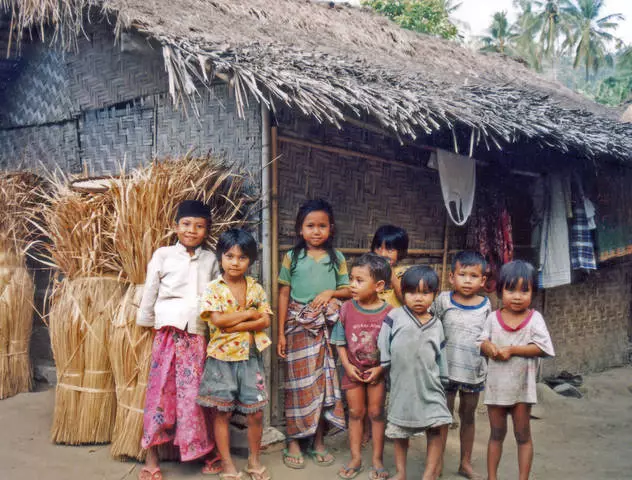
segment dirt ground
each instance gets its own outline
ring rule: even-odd
[[[549,390],[539,397],[544,416],[541,420],[532,420],[535,449],[533,479],[554,480],[580,479],[585,480],[609,479],[622,480],[632,478],[632,367],[624,367],[585,377],[584,398],[579,400],[561,397]],[[59,480],[78,479],[106,479],[121,480],[137,478],[138,464],[121,462],[110,459],[108,446],[74,447],[54,446],[49,441],[49,431],[53,408],[54,390],[50,389],[0,401],[0,480],[25,479]],[[335,478],[340,463],[348,459],[345,434],[340,434],[331,438],[332,450],[341,462],[332,467],[320,468],[312,464],[302,471],[290,471],[281,464],[279,451],[269,452],[264,457],[273,478],[303,478],[307,480],[320,480],[324,477]],[[478,418],[477,437],[474,455],[475,468],[484,474],[486,443],[489,430],[486,415],[482,411]],[[450,430],[443,480],[460,479],[455,473],[458,465],[458,436],[456,430]],[[185,465],[170,463],[162,465],[165,479],[176,480],[202,478],[198,465]],[[510,433],[505,443],[505,452],[501,465],[502,478],[509,479],[517,478],[515,443]],[[412,443],[409,458],[409,478],[420,478],[425,448],[425,439],[421,438]],[[393,468],[392,444],[386,444],[385,460],[388,467]],[[370,450],[365,452],[365,465],[370,466]],[[366,480],[368,474],[364,473],[358,478]],[[241,458],[240,465],[245,464],[245,459]]]

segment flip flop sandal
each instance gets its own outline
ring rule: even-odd
[[[336,460],[334,456],[330,454],[327,448],[322,451],[317,451],[312,449],[308,451],[308,454],[317,465],[323,467],[329,466],[333,464]],[[323,460],[329,455],[331,456],[330,460]],[[318,457],[323,458],[321,461]]]
[[[350,467],[347,465],[343,465],[341,469],[337,474],[340,479],[345,480],[351,480],[355,478],[360,474],[364,467],[361,465],[357,467]]]
[[[152,469],[143,466],[139,473],[138,480],[161,480],[163,479],[161,471],[159,467]]]
[[[242,478],[242,472],[239,472],[235,474],[223,473],[223,472],[219,474],[219,478],[222,480],[241,480]]]
[[[385,480],[389,478],[390,478],[390,474],[388,470],[384,467],[376,469],[377,468],[371,467],[370,471],[369,472],[369,480]]]
[[[223,470],[223,466],[221,462],[221,457],[218,455],[213,458],[205,460],[205,464],[202,469],[202,474],[207,475],[216,475],[220,474]]]
[[[248,467],[244,471],[250,476],[251,480],[271,480],[271,478],[269,474],[267,474],[267,469],[264,465],[260,469],[256,469]]]
[[[305,460],[302,454],[295,455],[290,453],[287,448],[283,450],[283,454],[282,458],[285,466],[292,469],[305,469]],[[289,462],[288,459],[292,459],[300,461],[296,463],[294,462]]]

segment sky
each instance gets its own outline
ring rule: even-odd
[[[461,0],[462,3],[460,7],[453,15],[456,19],[469,25],[472,36],[483,36],[491,21],[493,14],[498,11],[507,11],[510,21],[515,21],[517,9],[512,6],[512,0]],[[632,45],[632,0],[605,0],[603,10],[603,16],[615,13],[621,13],[626,17],[624,21],[619,24],[616,35],[622,39],[628,44]]]

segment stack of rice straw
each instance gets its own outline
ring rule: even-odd
[[[50,179],[53,188],[41,195],[45,206],[42,220],[37,225],[42,234],[48,238],[46,264],[58,268],[59,274],[52,291],[49,318],[50,337],[57,369],[56,397],[51,437],[54,443],[77,445],[110,442],[116,410],[114,381],[107,348],[111,322],[124,292],[124,285],[118,277],[121,269],[120,260],[114,249],[112,238],[114,223],[112,198],[108,191],[101,193],[85,193],[71,189],[67,178],[54,173]]]
[[[40,179],[34,175],[27,173],[11,173],[0,176],[0,400],[30,390],[32,382],[32,375],[29,357],[29,345],[34,311],[33,302],[34,288],[32,279],[26,268],[25,258],[33,230],[30,221],[29,213],[33,210],[37,197],[36,193],[40,187]]]
[[[154,330],[136,326],[136,317],[143,291],[147,265],[156,248],[175,243],[174,220],[178,204],[184,199],[197,199],[211,205],[213,221],[207,243],[212,247],[222,230],[244,224],[245,208],[252,201],[246,192],[246,180],[220,161],[211,157],[195,158],[186,155],[184,159],[157,161],[120,178],[111,190],[116,222],[113,244],[120,259],[125,277],[130,283],[117,311],[110,335],[109,352],[115,379],[118,405],[111,447],[111,456],[121,459],[131,458],[143,460],[145,453],[140,446],[143,429],[143,413],[154,332]],[[177,453],[166,444],[158,454],[163,458],[173,458]]]

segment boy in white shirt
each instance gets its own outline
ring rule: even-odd
[[[221,463],[217,454],[212,460],[210,454],[215,447],[212,432],[208,428],[203,408],[195,403],[206,357],[206,325],[199,316],[199,299],[207,283],[219,275],[219,268],[214,252],[201,249],[207,235],[211,220],[210,209],[200,201],[186,200],[179,205],[176,218],[177,245],[156,249],[148,266],[145,286],[137,320],[138,326],[153,327],[156,331],[152,351],[151,364],[144,411],[144,432],[141,444],[147,451],[146,463],[139,473],[139,480],[162,480],[156,447],[171,440],[179,447],[182,462],[207,458],[203,473],[215,474],[221,472]]]

